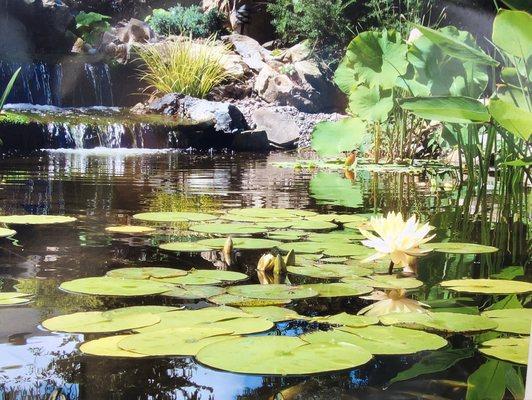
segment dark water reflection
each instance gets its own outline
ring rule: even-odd
[[[390,379],[420,359],[422,355],[403,357],[378,357],[357,370],[311,377],[278,378],[232,374],[206,368],[187,358],[163,358],[136,360],[103,359],[83,356],[75,349],[84,336],[52,334],[39,328],[39,322],[52,315],[137,304],[180,304],[154,296],[140,301],[73,295],[57,291],[62,281],[79,277],[104,275],[110,269],[126,265],[147,265],[212,268],[207,260],[161,252],[153,245],[170,238],[130,239],[114,237],[104,233],[105,226],[128,223],[134,213],[189,201],[199,209],[241,207],[282,207],[336,211],[374,212],[391,209],[419,213],[432,218],[452,203],[451,174],[386,174],[360,173],[349,180],[340,174],[274,168],[269,162],[292,160],[289,155],[198,155],[171,153],[135,154],[119,150],[40,154],[32,157],[0,160],[0,208],[2,213],[68,214],[79,219],[74,225],[47,227],[19,227],[14,240],[0,239],[0,289],[5,292],[18,283],[23,291],[37,294],[30,306],[0,308],[0,399],[46,399],[58,390],[68,399],[268,399],[282,389],[286,399],[415,399],[431,393],[434,399],[464,398],[466,377],[485,361],[479,354],[459,362],[448,371],[426,376],[382,390]],[[425,260],[419,277],[427,283],[422,296],[436,298],[442,295],[434,283],[468,274],[479,259],[433,255]],[[361,305],[359,300],[339,300],[296,305],[303,312],[321,313],[347,311],[355,312]],[[280,323],[271,334],[297,335],[320,327],[302,323]],[[244,254],[240,269],[251,274],[257,254]],[[450,340],[454,348],[470,347],[471,343],[461,337]]]

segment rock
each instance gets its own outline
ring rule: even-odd
[[[285,55],[285,60],[293,63],[305,60],[311,56],[312,52],[309,42],[306,40],[301,42],[286,50]]]
[[[204,121],[209,120],[213,122],[216,130],[220,132],[231,133],[245,130],[249,128],[241,111],[235,106],[229,103],[217,102],[196,98],[188,96],[184,96],[180,101],[179,108],[181,116],[197,121]]]
[[[146,107],[148,111],[152,113],[156,113],[168,115],[174,115],[179,113],[180,99],[182,95],[175,93],[171,93],[166,95],[161,98],[151,101]],[[134,107],[138,110],[141,108],[138,105]]]
[[[243,61],[248,67],[257,72],[263,69],[266,64],[265,61],[271,58],[270,52],[262,47],[257,41],[249,37],[235,33],[222,38],[231,43],[234,47],[234,51],[241,56]]]
[[[120,26],[105,32],[102,37],[99,50],[110,57],[123,64],[127,63],[130,59],[130,53],[131,49],[134,44],[143,44],[153,42],[157,39],[156,35],[147,23],[134,18],[131,18],[127,23],[122,22]]]
[[[247,131],[244,131],[237,134],[235,136],[232,143],[232,148],[237,151],[242,151],[259,152],[268,150],[270,147],[270,145],[267,134],[264,130],[251,130]]]
[[[293,117],[285,113],[278,113],[272,108],[261,108],[252,113],[252,118],[257,130],[261,130],[265,131],[269,142],[272,146],[282,148],[295,148],[300,135],[300,130]]]
[[[122,43],[126,43],[130,44],[135,43],[147,43],[153,40],[156,36],[152,29],[147,23],[134,18],[131,18],[128,22],[124,24],[120,27],[116,29],[116,36]]]
[[[251,71],[247,64],[243,61],[242,57],[234,53],[230,53],[232,54],[227,54],[222,56],[220,61],[227,71],[231,74],[233,79],[240,79],[245,78],[243,77]]]

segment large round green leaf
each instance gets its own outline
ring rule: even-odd
[[[264,318],[273,322],[278,322],[294,320],[307,319],[307,317],[303,316],[292,310],[287,308],[275,306],[262,306],[260,307],[241,307],[242,311],[251,314],[255,316]]]
[[[440,243],[427,243],[419,246],[424,249],[429,249],[437,252],[457,254],[478,254],[491,253],[499,250],[495,247],[469,243],[445,242]]]
[[[257,238],[240,238],[232,238],[233,246],[235,249],[248,250],[259,250],[270,249],[281,245],[281,242],[273,240]],[[212,249],[222,249],[225,244],[227,239],[223,238],[214,238],[212,239],[205,239],[198,241],[198,245],[210,247],[208,248]]]
[[[157,230],[154,228],[144,226],[134,225],[123,225],[121,226],[112,226],[105,228],[106,233],[107,232],[121,234],[136,235],[152,233]]]
[[[260,317],[250,318],[247,316],[243,318],[236,318],[208,323],[207,326],[215,328],[224,329],[231,331],[233,335],[242,335],[258,333],[268,331],[276,325],[273,322],[265,318]]]
[[[275,231],[268,233],[267,237],[272,240],[281,241],[297,241],[301,239],[303,237],[307,235],[307,232],[296,230],[282,230],[278,231]]]
[[[293,249],[296,254],[317,254],[323,252],[324,246],[318,243],[314,242],[291,242],[279,244],[278,249],[286,253]]]
[[[370,353],[359,347],[333,343],[309,344],[296,337],[278,336],[259,336],[233,339],[220,342],[204,347],[197,355],[197,360],[201,363],[213,368],[239,373],[269,375],[298,375],[350,369],[368,362],[372,357]]]
[[[345,283],[320,283],[316,284],[310,284],[300,285],[304,288],[307,288],[317,292],[320,297],[328,298],[337,297],[352,297],[361,295],[369,293],[373,290],[371,287],[354,285]]]
[[[344,312],[339,314],[329,316],[315,317],[310,320],[313,322],[324,323],[324,324],[344,326],[353,327],[357,328],[371,325],[375,325],[379,323],[379,319],[376,317],[356,315],[350,314]]]
[[[290,303],[292,301],[289,299],[257,299],[234,295],[225,293],[227,294],[223,294],[211,297],[208,300],[213,303],[219,305],[223,305],[239,307],[259,307],[270,306],[285,305]]]
[[[302,339],[311,343],[345,343],[359,346],[376,355],[387,355],[410,354],[428,350],[436,350],[447,345],[447,341],[441,337],[437,335],[421,331],[397,327],[373,326],[368,326],[359,328],[343,327],[324,332],[320,331],[301,336]]]
[[[260,234],[268,232],[268,229],[259,227],[257,225],[241,224],[219,223],[209,223],[207,224],[191,225],[190,230],[197,232],[218,235],[243,235]]]
[[[412,289],[417,288],[423,285],[423,282],[418,280],[414,278],[406,278],[398,277],[394,275],[374,275],[367,277],[357,277],[355,276],[342,278],[342,282],[360,285],[364,285],[379,289]]]
[[[12,236],[16,234],[17,232],[14,230],[9,229],[5,228],[0,228],[0,238],[2,238]]]
[[[201,285],[186,285],[175,288],[170,291],[162,293],[163,296],[178,298],[180,299],[193,300],[205,299],[210,297],[219,295],[224,293],[225,289],[217,286]]]
[[[232,209],[228,211],[228,214],[235,215],[258,218],[280,218],[278,219],[307,217],[312,216],[317,214],[311,211],[303,210],[290,209],[276,208],[245,208],[243,209]]]
[[[423,97],[407,98],[399,101],[400,106],[404,109],[410,111],[421,118],[443,122],[467,124],[468,123],[480,123],[490,121],[490,116],[486,107],[479,101],[473,98],[456,96],[440,97]]]
[[[85,294],[109,296],[142,296],[158,294],[165,292],[173,288],[171,285],[166,284],[149,280],[115,278],[109,277],[88,277],[65,282],[60,285],[60,288],[66,291]]]
[[[315,127],[312,133],[312,149],[316,151],[320,156],[331,156],[357,149],[360,145],[367,134],[367,127],[365,122],[360,119],[351,117],[348,117],[332,122],[327,121],[318,123]]]
[[[184,307],[161,306],[149,305],[144,305],[142,306],[132,306],[119,308],[105,311],[101,314],[105,318],[116,318],[128,315],[149,314],[161,314],[166,312],[177,311]]]
[[[531,46],[532,40],[532,15],[524,11],[519,11],[501,10],[497,15],[494,21],[492,39],[495,44],[503,50],[516,57],[527,60],[532,54],[532,50]]]
[[[366,222],[367,218],[366,217],[354,214],[341,214],[332,213],[328,214],[321,214],[307,218],[310,220],[314,220],[332,222],[346,224],[344,223],[357,222]]]
[[[366,269],[358,266],[330,264],[322,264],[324,265],[303,267],[299,266],[290,266],[287,268],[289,273],[317,278],[326,279],[342,278],[354,275],[361,276],[366,276],[371,274],[373,270]]]
[[[9,216],[0,216],[0,223],[10,224],[31,225],[59,224],[64,223],[68,223],[76,221],[77,219],[73,217],[54,215],[13,215]]]
[[[154,325],[160,322],[161,318],[157,315],[148,313],[139,313],[119,315],[104,314],[95,310],[94,312],[81,312],[54,317],[46,320],[42,322],[42,326],[48,330],[73,333],[95,333],[114,332],[134,329]]]
[[[387,90],[381,89],[379,86],[369,87],[362,85],[352,89],[349,98],[349,109],[351,113],[366,121],[381,122],[385,122],[393,108],[394,102],[391,89]]]
[[[399,326],[432,331],[438,331],[452,333],[475,333],[483,331],[495,329],[498,324],[494,321],[482,316],[457,313],[444,312],[428,313],[411,312],[409,313],[395,313],[382,316],[379,320],[385,325],[395,325]]]
[[[532,309],[528,308],[517,308],[515,309],[510,309],[492,310],[483,312],[482,315],[491,319],[499,325],[495,330],[499,332],[505,332],[526,335],[530,335],[532,320]]]
[[[0,306],[16,305],[20,304],[24,304],[30,302],[31,300],[27,298],[31,294],[28,294],[20,292],[0,292]]]
[[[341,243],[352,244],[353,241],[361,239],[361,235],[351,232],[353,231],[344,230],[342,231],[335,231],[327,233],[315,233],[315,232],[308,234],[307,240],[319,243],[325,246],[331,243],[336,244]]]
[[[303,220],[294,221],[292,225],[292,229],[307,231],[316,231],[336,229],[339,227],[335,224],[330,222],[323,221]]]
[[[132,335],[114,335],[116,336],[106,337],[99,339],[93,340],[83,343],[80,347],[80,351],[85,354],[96,356],[109,357],[140,358],[145,357],[145,355],[124,350],[118,347],[118,343],[122,340],[131,336]]]
[[[252,284],[250,285],[242,285],[230,287],[227,289],[228,293],[233,295],[257,299],[278,299],[282,300],[287,299],[291,300],[296,299],[300,299],[314,297],[319,294],[313,289],[300,286],[294,286],[279,284],[264,285],[256,284]]]
[[[170,251],[177,251],[181,253],[202,253],[208,251],[212,251],[212,248],[203,244],[196,242],[174,242],[172,243],[166,243],[159,246],[160,249]]]
[[[365,246],[357,244],[349,244],[339,242],[335,243],[324,243],[325,248],[323,251],[324,254],[333,257],[341,257],[346,256],[360,258],[365,258],[374,253],[374,250]]]
[[[218,284],[224,282],[231,282],[240,281],[248,279],[247,275],[239,272],[220,270],[200,270],[192,269],[187,275],[174,277],[156,279],[157,281],[181,285],[207,285]]]
[[[532,129],[530,128],[532,125],[532,113],[524,108],[517,107],[513,104],[497,99],[490,99],[488,106],[488,110],[497,123],[517,137],[527,141],[530,137]]]
[[[185,212],[147,212],[133,215],[133,218],[144,221],[155,222],[169,223],[170,222],[194,222],[207,221],[217,219],[217,217],[213,215],[205,213]]]
[[[187,275],[186,271],[178,269],[162,267],[144,267],[136,268],[130,267],[132,268],[122,268],[108,271],[106,275],[110,277],[116,278],[139,279],[162,278],[167,278]]]
[[[450,280],[441,282],[441,286],[457,292],[491,294],[506,294],[525,293],[532,292],[532,283],[512,280],[488,279],[463,279],[459,280]]]
[[[482,347],[478,350],[482,353],[489,356],[514,363],[518,364],[527,365],[528,361],[528,357],[530,336],[520,338],[496,338],[482,343]]]

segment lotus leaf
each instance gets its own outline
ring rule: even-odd
[[[181,252],[207,252],[212,251],[212,248],[198,242],[173,242],[171,243],[167,243],[159,246],[162,250]]]
[[[0,238],[2,238],[12,236],[16,234],[17,232],[14,230],[9,229],[5,228],[0,228]]]
[[[277,336],[257,336],[225,340],[205,347],[195,356],[199,362],[213,368],[239,373],[269,375],[297,375],[351,369],[368,362],[372,357],[370,353],[356,346],[331,343],[309,344],[297,337]]]
[[[478,350],[484,354],[499,359],[518,364],[527,365],[528,361],[528,357],[530,336],[520,338],[496,338],[482,343],[482,347]]]
[[[490,294],[504,294],[525,293],[532,292],[532,283],[512,280],[488,279],[461,279],[455,280],[444,281],[439,284],[444,287],[457,292]]]
[[[207,221],[217,219],[217,217],[213,215],[204,213],[184,212],[147,212],[133,215],[133,218],[144,221],[168,223],[173,222],[194,222]]]
[[[191,225],[190,230],[197,232],[210,234],[221,235],[246,235],[267,233],[269,231],[265,228],[262,228],[255,225],[236,224],[226,223],[210,223],[206,224]]]
[[[131,279],[126,279],[107,277],[88,277],[65,282],[60,285],[60,288],[66,291],[71,292],[95,295],[110,296],[144,296],[158,294],[165,292],[173,288],[171,285],[166,284],[149,280]]]
[[[216,284],[224,282],[230,282],[248,279],[247,275],[239,272],[219,270],[198,270],[192,269],[186,276],[182,276],[156,279],[157,281],[181,285],[207,285]]]
[[[227,338],[232,332],[224,329],[207,327],[189,327],[185,328],[165,329],[155,331],[131,335],[118,342],[118,347],[124,350],[149,356],[194,356],[205,346]]]
[[[317,278],[328,279],[348,277],[353,275],[360,276],[366,276],[372,274],[373,270],[366,269],[358,266],[335,264],[322,264],[324,265],[310,266],[307,267],[295,266],[288,267],[288,272],[299,275],[307,276]]]
[[[324,332],[320,331],[301,336],[302,339],[310,343],[344,343],[359,346],[376,355],[388,355],[411,354],[427,350],[437,350],[447,345],[447,341],[443,338],[437,335],[421,331],[396,327],[389,327],[373,325],[359,328],[343,327]]]
[[[11,224],[30,225],[55,224],[68,223],[76,221],[77,219],[73,217],[54,215],[12,215],[10,216],[0,216],[0,223]]]
[[[428,243],[419,247],[426,249],[430,249],[437,252],[457,254],[479,254],[496,252],[499,250],[495,247],[469,243],[444,242],[442,243]]]
[[[394,325],[419,329],[452,333],[475,333],[495,329],[498,324],[494,321],[482,316],[445,312],[429,313],[409,312],[411,313],[398,313],[388,314],[380,317],[380,321],[385,325]]]
[[[117,336],[105,337],[100,339],[92,340],[84,343],[79,347],[82,353],[95,356],[112,357],[139,358],[145,357],[145,355],[124,350],[119,348],[118,343],[122,340],[133,335],[115,335]]]
[[[143,234],[152,233],[156,231],[156,229],[150,227],[135,225],[125,225],[121,226],[112,226],[105,228],[106,231],[111,233],[128,234]]]
[[[295,221],[292,225],[292,229],[308,231],[314,231],[331,230],[339,227],[335,224],[330,222],[324,221],[301,220]]]
[[[263,218],[277,218],[281,219],[292,218],[308,217],[318,214],[311,211],[303,210],[275,208],[245,208],[243,209],[232,209],[227,212],[231,215],[236,215],[248,217]]]
[[[313,289],[300,286],[294,286],[279,284],[264,285],[256,284],[249,285],[242,285],[230,287],[228,289],[228,293],[233,295],[256,299],[275,299],[284,300],[288,299],[290,300],[308,298],[317,296],[319,294]]]
[[[346,326],[355,328],[378,324],[380,320],[376,317],[355,315],[343,312],[339,314],[329,316],[315,317],[311,319],[312,322],[325,323],[323,324]]]
[[[274,306],[262,306],[260,307],[241,307],[242,311],[253,315],[259,317],[261,317],[273,322],[281,322],[285,321],[306,319],[308,318],[299,314],[293,310],[287,308]]]
[[[23,304],[30,302],[31,300],[25,297],[31,296],[28,294],[20,292],[0,292],[0,306],[14,305]]]
[[[483,312],[482,315],[491,319],[496,322],[498,326],[495,330],[499,332],[516,333],[516,334],[529,335],[531,331],[532,315],[532,309],[528,308],[517,308],[515,309],[508,309],[492,310]]]
[[[301,285],[301,287],[310,289],[317,292],[320,297],[330,298],[335,297],[350,297],[357,296],[369,293],[373,290],[371,287],[364,286],[344,283],[320,283],[316,284],[309,284]]]
[[[251,299],[247,297],[240,296],[228,294],[224,294],[211,297],[208,300],[215,304],[239,307],[259,307],[268,306],[285,305],[290,303],[292,301],[289,299]]]
[[[175,288],[170,291],[163,293],[163,296],[171,297],[189,300],[195,300],[204,299],[222,294],[225,292],[225,289],[220,287],[215,286],[201,285],[183,285],[185,286]]]
[[[186,271],[177,269],[161,267],[141,267],[139,268],[122,268],[108,271],[106,275],[115,278],[138,279],[163,278],[175,277],[188,275]]]
[[[158,315],[147,313],[139,313],[119,315],[105,314],[98,311],[93,311],[89,312],[79,312],[71,314],[54,317],[46,320],[42,322],[42,326],[48,330],[53,331],[76,333],[100,333],[115,332],[134,329],[154,325],[159,323],[161,319]]]
[[[350,277],[342,278],[342,282],[363,285],[369,286],[380,289],[412,289],[417,288],[423,285],[423,282],[418,280],[414,278],[404,278],[398,277],[394,275],[374,275],[368,277],[362,278],[354,276],[355,277]]]
[[[234,249],[253,250],[270,249],[281,245],[281,243],[277,241],[265,239],[255,238],[232,238]],[[211,249],[222,249],[227,239],[223,238],[216,238],[214,239],[207,239],[201,240],[197,243],[208,247]]]

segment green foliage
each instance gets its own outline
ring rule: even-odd
[[[93,12],[86,13],[82,11],[76,17],[76,28],[79,33],[81,38],[87,43],[93,45],[97,44],[104,32],[110,29],[110,22],[109,24],[110,17],[108,16]]]
[[[3,108],[8,97],[22,68],[19,68],[13,75],[7,85],[3,92],[2,96],[0,98],[0,112],[2,112]]]
[[[180,4],[167,10],[161,9],[155,9],[149,18],[148,23],[156,33],[164,35],[190,35],[195,38],[206,38],[214,34],[217,34],[223,31],[224,17],[218,10],[212,10],[204,13],[199,6],[182,7]]]
[[[362,120],[355,118],[347,118],[334,122],[322,122],[318,124],[312,134],[312,145],[313,149],[323,156],[330,155],[336,155],[341,152],[351,151],[357,147],[362,143],[364,136],[367,132],[366,125]],[[334,139],[331,138],[334,134]]]
[[[156,93],[162,94],[173,93],[180,93],[190,95],[195,97],[204,98],[214,87],[230,77],[230,74],[223,65],[223,57],[227,50],[224,46],[218,45],[212,37],[201,43],[195,41],[191,38],[184,39],[168,42],[163,45],[145,45],[137,48],[137,52],[144,65],[140,78]]]

